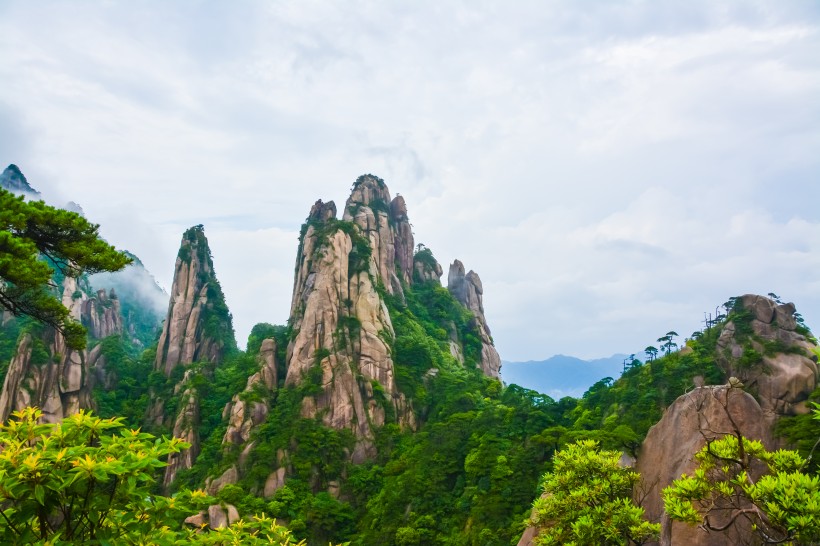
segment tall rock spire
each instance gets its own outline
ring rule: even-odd
[[[403,297],[401,282],[396,272],[396,248],[412,247],[412,235],[400,235],[396,226],[406,222],[406,209],[399,207],[403,212],[402,218],[392,217],[390,193],[383,181],[371,175],[358,178],[347,202],[342,222],[335,218],[335,204],[318,201],[312,208],[302,233],[296,267],[296,275],[290,321],[294,336],[288,347],[286,384],[293,385],[315,382],[315,394],[303,398],[302,412],[305,417],[321,416],[325,425],[339,429],[351,429],[357,441],[351,459],[361,461],[374,455],[374,428],[382,426],[391,414],[401,423],[412,426],[413,416],[395,382],[391,345],[395,336],[388,310],[380,294],[381,286],[387,293]],[[403,278],[410,278],[413,264],[405,261],[400,273]]]
[[[226,305],[220,285],[215,275],[210,251],[202,224],[189,229],[184,233],[176,262],[168,313],[160,336],[154,368],[169,377],[176,368],[182,366],[186,369],[181,380],[174,388],[173,394],[180,397],[179,410],[175,416],[164,416],[164,400],[154,398],[149,417],[154,423],[173,425],[173,435],[191,444],[191,448],[169,456],[163,483],[167,490],[179,471],[191,467],[200,449],[199,433],[200,413],[199,397],[193,379],[198,374],[211,375],[214,366],[222,360],[226,353],[236,348],[231,316]]]
[[[190,228],[184,233],[176,262],[168,312],[159,341],[154,368],[169,376],[176,366],[189,364],[196,361],[216,362],[222,359],[226,351],[236,347],[231,316],[227,308],[221,288],[215,276],[210,250],[203,226],[199,225]]]
[[[461,261],[455,260],[450,267],[448,277],[448,290],[458,301],[473,313],[476,328],[479,334],[482,344],[480,365],[485,375],[498,379],[501,366],[500,357],[494,346],[489,327],[484,314],[483,299],[483,287],[479,276],[472,270],[465,274],[465,268]]]

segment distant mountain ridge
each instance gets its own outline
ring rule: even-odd
[[[10,164],[0,175],[0,187],[18,194],[23,193],[33,197],[40,198],[40,193],[29,184],[26,178],[20,170],[15,164]]]
[[[556,400],[566,396],[579,397],[596,382],[606,377],[618,378],[623,370],[623,361],[629,355],[617,354],[607,357],[589,360],[584,360],[576,357],[558,354],[542,361],[510,362],[502,362],[501,377],[506,384],[514,384],[549,395]]]

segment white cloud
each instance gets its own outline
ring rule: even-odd
[[[138,9],[128,4],[7,3],[0,7],[0,145],[0,161],[18,163],[36,188],[79,202],[108,238],[138,254],[167,289],[182,230],[203,222],[241,341],[255,321],[283,322],[289,305],[297,230],[316,198],[342,203],[353,180],[365,171],[379,175],[406,198],[418,241],[427,244],[445,266],[457,256],[482,275],[489,323],[505,360],[541,359],[555,352],[590,357],[638,350],[670,328],[689,333],[705,311],[740,292],[775,292],[796,302],[809,324],[820,324],[817,266],[820,116],[820,12],[807,3],[694,2],[557,2],[489,2],[388,4],[303,2],[226,4],[142,3]]]

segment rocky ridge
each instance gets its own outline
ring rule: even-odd
[[[224,451],[236,450],[238,461],[209,478],[206,486],[211,493],[240,480],[250,470],[246,463],[255,446],[254,431],[267,420],[278,383],[299,393],[300,417],[318,421],[328,428],[353,433],[353,444],[347,456],[352,463],[360,463],[376,457],[375,433],[389,421],[409,430],[417,427],[417,417],[408,398],[397,386],[394,354],[395,332],[386,298],[392,298],[403,306],[406,291],[416,284],[439,283],[443,270],[426,248],[416,252],[405,201],[400,195],[393,198],[383,180],[368,174],[356,180],[339,220],[335,202],[315,201],[301,231],[296,261],[284,377],[277,376],[276,347],[274,339],[263,340],[258,357],[260,370],[249,378],[243,391],[235,395],[222,414],[228,425],[222,441]],[[271,469],[263,487],[257,492],[268,498],[283,486],[291,467],[291,447],[278,449],[273,460],[263,463]],[[486,325],[481,300],[473,284],[471,294],[482,314],[474,329],[479,332],[479,324]],[[339,483],[331,480],[326,489],[337,496]],[[454,356],[463,351],[454,340]]]
[[[667,408],[659,422],[650,428],[639,450],[637,461],[629,461],[641,474],[643,484],[635,498],[645,508],[647,520],[661,523],[660,545],[726,546],[745,543],[752,533],[742,522],[720,533],[708,533],[701,528],[671,521],[665,513],[661,492],[684,473],[691,474],[697,466],[693,456],[709,441],[730,434],[761,441],[769,451],[786,446],[774,434],[776,421],[783,416],[808,413],[808,396],[818,387],[817,344],[806,336],[795,319],[795,306],[790,303],[783,304],[766,297],[748,294],[734,300],[734,307],[727,321],[721,325],[714,352],[715,360],[730,382],[724,385],[703,385],[703,376],[693,376],[694,388],[679,397]],[[519,546],[531,546],[538,531],[530,526],[522,537]],[[693,349],[687,345],[679,352],[684,359]],[[711,521],[716,527],[727,523],[716,516]]]

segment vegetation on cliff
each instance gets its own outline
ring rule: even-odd
[[[52,277],[56,271],[65,276],[78,277],[83,273],[120,270],[130,262],[129,258],[101,239],[98,232],[99,226],[91,223],[77,213],[51,207],[40,201],[27,202],[24,198],[0,188],[0,307],[18,316],[30,316],[63,332],[69,347],[81,349],[86,345],[85,329],[69,317],[69,311],[50,290]]]

